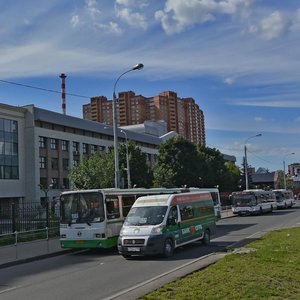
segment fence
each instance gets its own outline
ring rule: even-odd
[[[42,205],[35,203],[27,204],[12,203],[5,207],[1,207],[0,214],[0,235],[13,233],[18,232],[30,231],[48,228],[59,228],[59,210],[54,207],[50,207],[47,205],[42,206]]]

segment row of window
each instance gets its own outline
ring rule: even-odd
[[[52,178],[51,181],[51,189],[69,189],[70,185],[69,180],[68,178],[63,178],[62,181],[62,185],[59,185],[59,178]],[[40,184],[42,187],[49,188],[48,182],[46,177],[41,177],[40,180]]]
[[[41,156],[40,155],[39,161],[40,169],[46,169],[47,167],[47,157]],[[56,170],[58,170],[59,160],[58,158],[51,158],[51,169]],[[69,159],[63,158],[62,160],[62,164],[63,170],[68,171],[69,169]],[[73,165],[77,165],[79,162],[79,160],[74,160]]]
[[[0,118],[0,179],[19,179],[19,171],[18,142],[18,121]]]
[[[54,138],[49,139],[45,137],[41,136],[39,138],[39,147],[42,149],[46,149],[48,140],[50,140],[50,149],[53,150],[58,150],[59,148],[59,140]],[[82,143],[82,150],[83,154],[89,154],[100,153],[104,151],[106,147],[102,146],[94,145],[92,144]],[[69,141],[65,140],[61,140],[61,150],[64,151],[69,151]],[[80,147],[80,143],[78,142],[72,142],[72,147],[73,153],[79,153]]]

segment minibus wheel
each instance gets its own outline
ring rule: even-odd
[[[210,233],[209,229],[206,229],[204,235],[203,240],[202,238],[202,242],[205,246],[206,245],[210,243]]]
[[[163,253],[163,257],[167,258],[172,256],[174,251],[173,243],[171,239],[167,239],[164,244]]]

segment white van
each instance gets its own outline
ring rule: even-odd
[[[172,256],[175,248],[201,239],[205,245],[210,242],[210,237],[216,233],[216,220],[214,212],[214,206],[210,192],[202,192],[191,192],[187,193],[144,196],[137,199],[128,214],[122,227],[118,241],[118,252],[126,258],[136,255],[145,255],[160,254],[166,257]]]
[[[276,199],[277,209],[282,209],[286,208],[291,207],[294,205],[294,196],[292,191],[291,190],[281,189],[276,189],[272,191],[275,193]]]

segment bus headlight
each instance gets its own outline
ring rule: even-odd
[[[163,228],[163,226],[159,226],[157,227],[153,227],[151,231],[150,235],[158,235],[162,234]]]

